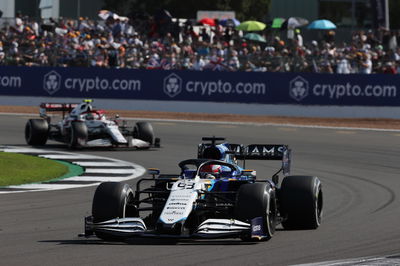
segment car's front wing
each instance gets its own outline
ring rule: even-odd
[[[105,233],[114,236],[129,238],[140,237],[155,237],[178,238],[223,238],[238,237],[246,235],[252,238],[259,239],[263,239],[265,235],[262,229],[262,219],[258,217],[251,220],[251,223],[247,223],[233,219],[208,219],[199,225],[192,235],[183,234],[178,235],[174,234],[165,234],[157,232],[153,230],[148,230],[144,221],[140,218],[118,218],[94,224],[92,216],[90,216],[85,218],[85,236],[88,237],[97,232]]]

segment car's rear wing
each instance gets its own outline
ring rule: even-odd
[[[281,170],[285,176],[290,174],[291,156],[291,150],[288,145],[280,144],[252,144],[245,146],[238,144],[230,144],[231,151],[234,152],[236,159],[245,161],[248,160],[282,160],[282,166]]]
[[[67,114],[71,112],[78,104],[76,103],[41,103],[40,106],[40,116],[44,118],[47,118],[47,113],[50,112],[62,112],[63,119],[65,116],[65,114]]]
[[[219,155],[224,156],[223,154],[232,154],[237,160],[242,160],[244,164],[243,167],[245,167],[246,160],[282,160],[282,170],[284,175],[288,175],[290,171],[291,155],[291,150],[288,145],[280,144],[251,144],[246,146],[242,144],[221,143],[219,144],[216,142],[225,140],[224,138],[216,137],[203,137],[202,140],[205,141],[209,141],[212,143],[203,143],[199,144],[198,149],[198,158],[207,158],[204,156],[206,149],[214,147],[219,151]]]
[[[282,160],[284,157],[284,153],[290,149],[287,145],[279,144],[252,144],[245,146],[238,144],[231,144],[231,149],[234,153],[237,159],[256,160]]]

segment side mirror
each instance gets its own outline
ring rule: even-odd
[[[148,174],[153,176],[154,179],[155,177],[155,176],[160,174],[160,170],[156,168],[149,168],[148,170]]]
[[[241,175],[243,176],[256,178],[256,171],[254,170],[248,169],[246,169],[242,171]]]
[[[279,183],[279,176],[278,175],[274,175],[272,178],[273,183],[276,185]]]

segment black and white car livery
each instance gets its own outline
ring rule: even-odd
[[[148,122],[136,122],[134,126],[129,126],[126,121],[118,121],[118,116],[113,119],[108,119],[105,114],[105,110],[98,110],[93,107],[91,100],[84,100],[81,104],[67,103],[42,103],[40,106],[40,118],[36,119],[29,119],[25,128],[25,138],[28,145],[45,145],[48,139],[53,140],[67,144],[70,148],[88,147],[131,147],[140,148],[159,147],[160,143],[160,139],[154,137],[152,125]],[[52,117],[48,115],[48,112],[62,112],[62,119],[56,123],[52,123]]]

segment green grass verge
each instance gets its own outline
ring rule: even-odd
[[[28,155],[0,152],[0,186],[5,186],[41,182],[50,180],[62,177],[68,174],[69,170],[69,166],[64,163],[62,163],[52,160]]]

